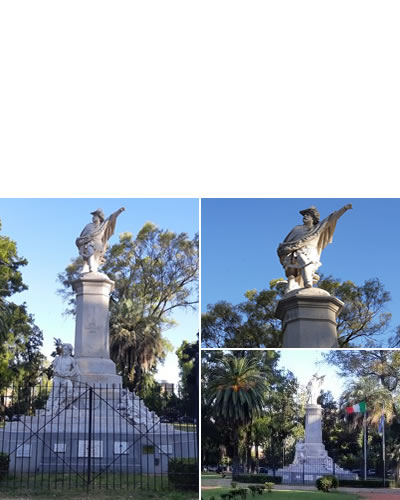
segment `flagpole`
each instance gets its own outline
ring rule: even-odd
[[[384,410],[385,406],[383,401],[382,410],[382,415],[383,419],[382,428],[382,444],[383,464],[383,485],[385,489],[386,483],[386,462],[385,443],[385,429]]]
[[[367,480],[367,438],[366,427],[367,429],[366,420],[366,412],[364,412],[364,422],[363,420],[364,426],[364,480]]]

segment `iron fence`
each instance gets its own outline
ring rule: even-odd
[[[198,442],[197,421],[182,418],[170,423],[164,422],[153,412],[149,411],[140,398],[118,386],[101,385],[93,387],[68,381],[56,382],[52,385],[11,388],[0,394],[0,488],[41,488],[50,489],[81,488],[132,489],[136,488],[155,489],[173,488],[185,486],[196,488],[198,476]]]

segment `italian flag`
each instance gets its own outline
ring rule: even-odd
[[[350,414],[355,413],[365,413],[366,411],[366,404],[365,402],[361,402],[357,404],[346,408],[346,413]]]

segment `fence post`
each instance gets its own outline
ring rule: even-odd
[[[88,433],[88,457],[87,478],[87,491],[89,491],[89,487],[91,479],[91,455],[92,447],[91,449],[92,435],[92,400],[93,396],[92,391],[92,387],[89,387],[89,408],[88,413],[89,411]]]

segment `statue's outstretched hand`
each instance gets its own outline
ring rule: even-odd
[[[350,203],[346,205],[345,208],[347,210],[352,209],[352,204]]]

